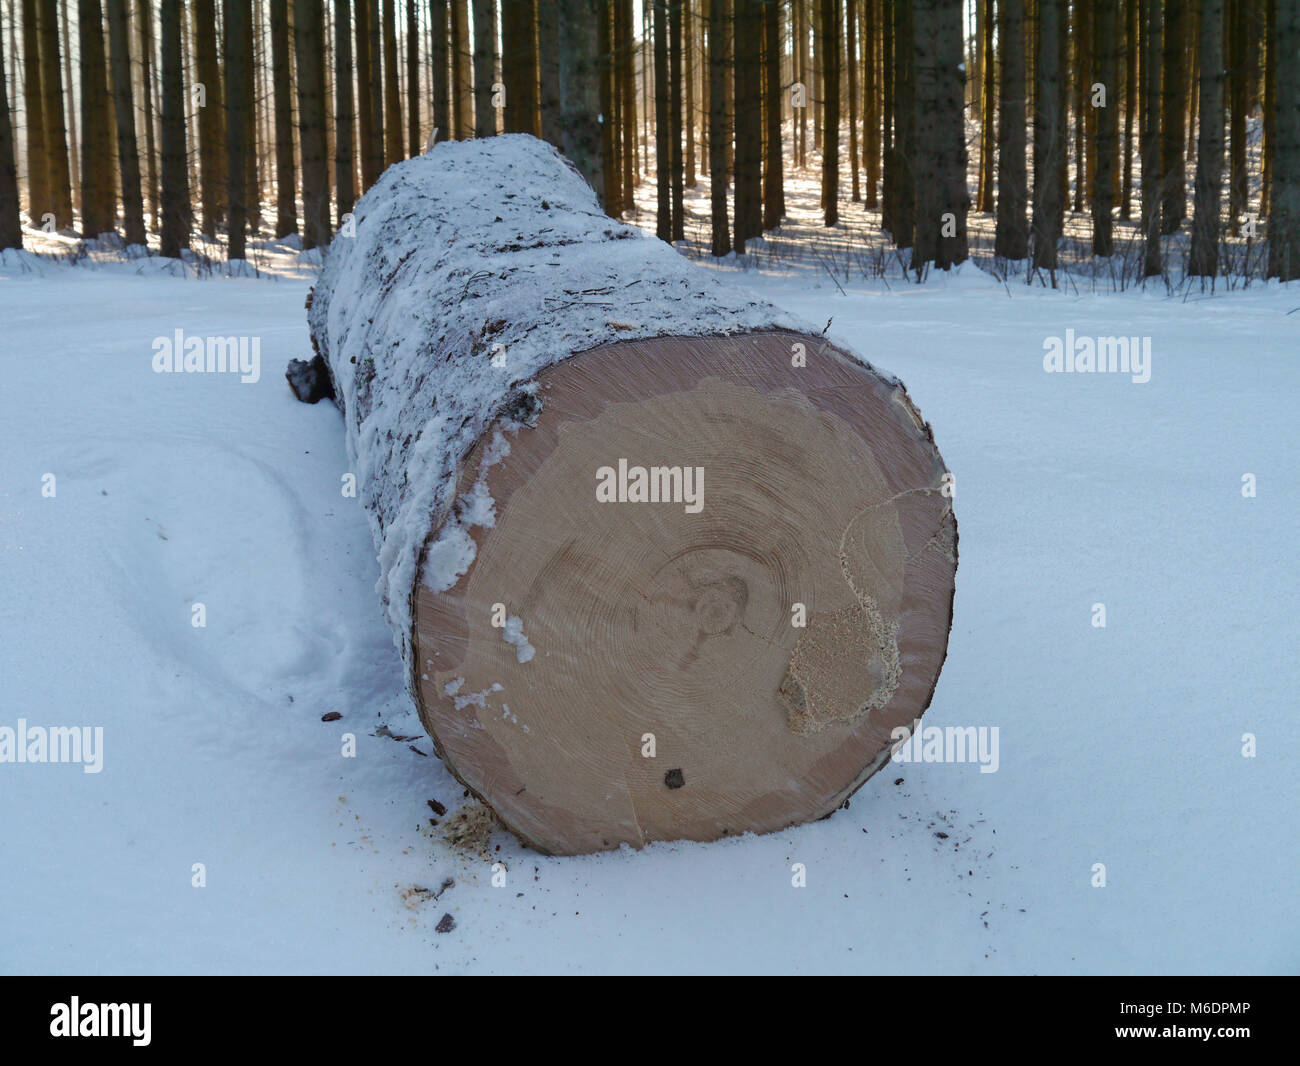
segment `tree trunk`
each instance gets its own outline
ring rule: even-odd
[[[432,91],[432,119],[435,142],[453,138],[451,103],[451,68],[449,48],[450,33],[448,0],[430,0],[430,15],[431,19],[430,48]]]
[[[57,0],[38,0],[38,29],[40,41],[41,114],[43,119],[43,137],[47,164],[48,210],[54,213],[56,228],[70,228],[73,223],[72,189],[63,86],[60,74],[60,49]],[[102,116],[107,114],[106,99],[107,82],[97,110]],[[107,151],[111,142],[104,140],[101,133],[96,142]],[[111,211],[111,178],[102,183],[106,186]],[[73,105],[70,95],[67,102],[68,115],[72,112]],[[102,38],[100,53],[102,61]]]
[[[734,111],[734,209],[733,248],[738,253],[744,253],[746,240],[762,235],[762,200],[761,47],[762,21],[761,0],[734,0],[733,30],[734,50],[733,89]]]
[[[633,10],[631,0],[615,0],[616,38],[619,43],[619,60],[616,66],[616,72],[621,100],[620,111],[620,123],[622,182],[626,210],[636,212],[635,193],[636,176],[635,165],[637,127],[635,63],[633,51]],[[688,173],[689,184],[695,183]]]
[[[820,0],[820,37],[818,46],[824,95],[821,127],[823,132],[822,188],[823,226],[835,226],[838,222],[840,101],[841,12],[839,0]]]
[[[407,139],[408,144],[407,157],[414,157],[422,152],[420,113],[420,70],[419,25],[416,12],[416,0],[407,0],[406,7]]]
[[[916,188],[914,182],[916,150],[915,141],[915,106],[913,36],[913,0],[891,0],[894,10],[893,64],[894,88],[894,141],[892,150],[893,176],[890,182],[893,201],[890,210],[890,230],[897,248],[911,248],[914,236]]]
[[[896,108],[895,93],[895,25],[897,13],[895,0],[879,0],[881,15],[881,87],[882,109],[882,173],[881,228],[893,235],[896,231],[894,218],[897,208],[897,171],[895,125]]]
[[[916,204],[915,234],[911,266],[919,274],[927,261],[945,270],[968,258],[967,221],[970,202],[966,183],[967,155],[963,123],[964,77],[963,73],[961,0],[916,0],[914,30],[917,129]]]
[[[699,271],[670,248],[602,215],[594,196],[543,142],[510,138],[447,146],[391,170],[358,204],[358,237],[333,251],[310,300],[309,328],[344,416],[349,457],[384,565],[379,588],[406,667],[407,687],[446,767],[525,843],[548,854],[576,854],[677,839],[704,841],[781,829],[829,815],[889,759],[898,730],[911,730],[930,702],[947,647],[958,539],[941,455],[902,385],[799,321]],[[465,284],[485,261],[540,253],[563,264],[551,272],[508,271],[464,298]],[[619,292],[617,317],[589,292]],[[501,224],[466,226],[485,207]],[[484,350],[489,338],[503,365],[494,369]],[[519,196],[518,174],[528,174],[531,195]],[[553,206],[539,221],[536,196]]]
[[[190,242],[190,202],[186,166],[186,148],[182,49],[181,6],[169,3],[160,7],[161,93],[161,193],[162,223],[160,237],[160,255],[177,259]]]
[[[683,32],[684,48],[683,76],[684,88],[684,183],[687,188],[695,188],[697,167],[696,156],[696,85],[698,76],[696,62],[696,17],[693,0],[682,0],[684,7]]]
[[[497,113],[493,103],[495,76],[496,46],[495,0],[473,0],[474,37],[473,60],[475,136],[481,138],[495,135]]]
[[[1096,110],[1096,165],[1092,203],[1093,228],[1092,251],[1094,256],[1110,256],[1114,251],[1112,217],[1115,195],[1114,175],[1118,130],[1117,113],[1119,98],[1117,80],[1117,0],[1095,0],[1096,38],[1095,42],[1096,78],[1105,92],[1104,105]]]
[[[153,98],[153,50],[152,15],[148,0],[139,0],[136,9],[138,46],[145,146],[145,193],[147,197],[152,228],[159,229],[161,222],[161,215],[157,163],[157,147],[155,141],[155,112]]]
[[[862,74],[864,131],[863,138],[865,181],[865,205],[867,209],[877,209],[879,205],[880,157],[881,142],[880,133],[881,120],[878,69],[882,30],[879,14],[882,0],[863,0],[862,54],[863,58]]]
[[[998,0],[998,37],[1004,44],[1001,55],[1001,82],[998,94],[998,145],[997,218],[995,234],[995,255],[1010,260],[1023,260],[1028,254],[1026,153],[1026,76],[1023,50],[1018,45],[1024,34],[1024,0]]]
[[[294,0],[294,20],[293,31],[297,78],[299,140],[302,153],[304,230],[303,249],[328,246],[331,239],[330,206],[330,189],[325,132],[325,102],[322,0]]]
[[[1273,119],[1274,141],[1268,223],[1269,251],[1269,276],[1289,281],[1300,277],[1300,7],[1292,3],[1277,3],[1274,14],[1274,47],[1270,53],[1275,57]]]
[[[1187,92],[1186,27],[1188,0],[1166,0],[1163,39],[1161,145],[1161,168],[1163,179],[1162,212],[1162,233],[1171,234],[1178,230],[1185,216],[1186,205],[1185,186],[1185,97]]]
[[[1272,181],[1276,133],[1275,120],[1277,92],[1276,70],[1278,62],[1276,27],[1277,0],[1259,0],[1259,6],[1263,8],[1264,29],[1262,75],[1262,118],[1263,136],[1261,168],[1261,183],[1259,217],[1268,217]]]
[[[796,166],[801,169],[807,167],[807,117],[810,100],[810,64],[808,38],[809,30],[808,7],[810,0],[792,0],[794,15],[796,78],[802,91],[803,103],[797,107],[797,147]]]
[[[277,212],[274,235],[278,240],[297,231],[296,171],[292,122],[292,111],[287,0],[270,0],[270,18],[276,166]],[[366,140],[368,121],[363,113],[362,122],[362,143]],[[366,0],[358,0],[358,26],[365,7]]]
[[[4,26],[0,24],[0,253],[11,248],[22,249],[22,230],[13,132],[10,115],[4,57],[5,42],[3,30]],[[8,28],[10,35],[16,31],[13,23],[9,21]]]
[[[1162,173],[1161,166],[1161,59],[1163,35],[1161,0],[1143,0],[1142,52],[1142,70],[1144,125],[1141,148],[1142,178],[1142,228],[1144,244],[1144,277],[1159,276],[1162,272],[1161,237]]]
[[[1224,0],[1200,0],[1198,27],[1199,115],[1192,237],[1188,274],[1214,277],[1217,272],[1218,259],[1220,203],[1224,156],[1223,110],[1224,106],[1223,50]]]
[[[655,123],[656,169],[656,235],[661,241],[672,242],[673,235],[671,167],[669,162],[671,127],[669,112],[670,107],[668,25],[668,0],[653,0]]]
[[[259,179],[259,156],[266,147],[258,144],[257,101],[255,77],[259,64],[265,66],[265,59],[260,53],[262,38],[260,30],[255,34],[255,20],[257,16],[252,0],[248,0],[249,8],[244,24],[245,53],[247,57],[246,78],[245,135],[245,188],[246,222],[249,233],[256,234],[261,224],[261,187]]]
[[[396,31],[395,0],[383,0],[382,39],[382,50],[385,147],[384,164],[390,166],[404,158],[404,137],[401,107],[401,98]]]
[[[781,25],[779,4],[770,0],[764,4],[764,38],[766,43],[765,60],[766,67],[767,135],[766,160],[763,174],[764,186],[763,195],[764,209],[763,226],[765,230],[779,227],[785,214],[782,130],[781,116],[783,96],[781,74]]]
[[[195,70],[198,83],[203,86],[204,100],[198,112],[201,230],[205,236],[215,237],[217,221],[225,217],[226,175],[224,163],[226,150],[223,116],[223,97],[216,28],[216,9],[214,0],[194,0],[191,10]]]
[[[557,0],[559,55],[558,79],[561,96],[561,149],[597,193],[603,192],[604,184],[599,92],[601,59],[598,47],[599,15],[602,0]]]
[[[353,132],[355,117],[353,85],[352,38],[350,20],[350,0],[335,0],[334,8],[335,66],[335,182],[337,189],[337,215],[339,228],[343,226],[345,216],[351,212],[356,198],[355,175],[356,171]]]
[[[1066,147],[1060,120],[1061,95],[1060,82],[1063,63],[1060,28],[1064,0],[1038,0],[1039,15],[1034,128],[1034,176],[1033,259],[1035,267],[1049,270],[1054,288],[1057,262],[1057,242],[1061,234],[1062,188],[1061,175],[1064,168]]]
[[[122,181],[124,236],[126,244],[144,246],[146,242],[132,86],[127,0],[108,0],[108,20],[114,107],[116,121],[117,149]]]
[[[598,0],[597,53],[599,60],[599,90],[601,125],[601,150],[604,187],[600,197],[607,213],[616,218],[622,214],[621,166],[618,159],[617,133],[619,104],[615,84],[613,30],[613,0]]]
[[[994,154],[992,142],[996,107],[996,71],[994,59],[994,0],[979,0],[979,24],[980,30],[979,49],[981,82],[979,86],[981,123],[980,132],[979,182],[977,193],[977,210],[983,212],[994,212]]]
[[[843,51],[847,77],[846,82],[848,119],[850,175],[851,181],[851,202],[860,203],[862,199],[859,170],[858,112],[858,76],[857,45],[858,5],[857,0],[845,0],[845,43]]]
[[[112,148],[109,137],[107,68],[104,43],[102,10],[98,0],[78,0],[78,24],[82,83],[81,102],[82,128],[82,233],[85,238],[94,238],[115,228],[115,209],[112,180]]]
[[[538,58],[539,68],[539,118],[542,138],[563,151],[562,95],[560,77],[559,13],[555,2],[540,2],[537,8]]]
[[[1128,221],[1131,217],[1132,192],[1134,117],[1138,102],[1137,83],[1137,12],[1141,0],[1123,0],[1126,24],[1125,41],[1125,121],[1123,137],[1122,188],[1120,212],[1120,218]]]
[[[23,30],[23,97],[25,108],[28,208],[31,224],[36,227],[43,226],[45,214],[54,213],[50,185],[50,163],[45,137],[45,128],[41,46],[41,31],[38,21],[38,0],[22,0]]]
[[[251,58],[244,49],[250,20],[249,0],[223,0],[223,36],[225,69],[226,127],[226,160],[228,219],[228,260],[246,259],[245,240],[248,220],[247,155],[250,147],[247,142],[248,112],[251,105]]]
[[[705,0],[708,6],[709,27],[708,32],[709,97],[708,132],[711,207],[711,251],[716,258],[727,255],[731,247],[727,197],[728,178],[725,147],[730,135],[725,107],[725,89],[728,65],[725,0]]]
[[[1228,97],[1230,117],[1229,122],[1230,157],[1229,162],[1229,209],[1230,231],[1233,236],[1239,236],[1240,215],[1247,209],[1248,194],[1246,127],[1249,95],[1249,38],[1247,30],[1247,17],[1250,6],[1249,0],[1227,0]]]
[[[502,74],[506,92],[504,116],[505,132],[519,132],[539,135],[537,50],[535,42],[536,0],[503,0],[501,13],[502,35]]]
[[[669,156],[668,161],[671,179],[672,237],[674,241],[684,239],[684,204],[683,141],[682,45],[681,0],[675,0],[669,7]]]

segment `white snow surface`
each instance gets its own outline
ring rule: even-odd
[[[355,235],[336,238],[313,295],[309,321],[320,352],[329,363],[345,413],[347,441],[380,559],[379,591],[394,637],[408,662],[412,597],[421,553],[431,528],[443,527],[424,567],[424,582],[434,589],[450,588],[472,562],[474,547],[454,489],[459,464],[508,403],[535,392],[538,372],[572,355],[609,342],[667,335],[707,335],[780,328],[815,333],[813,326],[695,267],[654,236],[606,216],[586,182],[552,146],[526,134],[438,144],[432,152],[391,166],[354,209]]]
[[[1295,564],[1299,290],[1271,284],[1211,297],[1166,298],[1162,289],[1096,296],[999,285],[967,267],[923,285],[843,280],[844,294],[820,270],[714,275],[744,305],[740,280],[777,305],[819,322],[905,378],[956,477],[962,555],[949,653],[925,725],[1000,727],[1000,769],[986,775],[973,763],[890,764],[830,819],[771,835],[569,858],[540,857],[498,831],[491,856],[508,868],[507,886],[494,889],[490,864],[430,837],[428,798],[457,809],[463,794],[423,737],[373,588],[380,575],[364,510],[339,490],[350,463],[337,409],[296,403],[279,374],[286,361],[309,353],[304,280],[190,278],[155,260],[109,267],[53,265],[7,256],[0,269],[0,723],[103,727],[103,769],[0,762],[0,971],[7,973],[263,972],[1294,973],[1300,963],[1296,902],[1300,821]],[[1153,339],[1152,379],[1043,373],[1043,341],[1070,328],[1091,335],[1146,335]],[[255,334],[262,342],[261,380],[151,371],[151,341],[178,328],[195,335]],[[501,693],[526,727],[528,692]],[[437,886],[456,880],[437,902],[408,889]],[[792,888],[792,864],[807,866],[807,888]],[[1090,625],[1095,602],[1107,605],[1107,628]],[[194,603],[206,604],[207,627],[190,626]],[[1095,863],[1106,864],[1107,888],[1091,886]],[[1243,474],[1257,477],[1258,496],[1241,496]],[[341,757],[345,733],[356,736],[356,758]],[[1241,756],[1244,733],[1256,736],[1256,757]],[[56,496],[41,495],[44,474],[56,474]],[[434,932],[445,912],[457,928]]]

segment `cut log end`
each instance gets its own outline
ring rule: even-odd
[[[946,651],[956,563],[956,526],[942,480],[945,469],[930,434],[901,387],[816,337],[781,331],[724,336],[673,337],[608,344],[557,363],[538,377],[540,410],[529,429],[502,422],[480,440],[460,469],[457,520],[475,543],[473,562],[453,582],[433,531],[413,598],[413,678],[421,717],[450,769],[522,839],[545,853],[571,854],[672,839],[704,840],[783,828],[830,814],[887,760],[895,728],[910,727],[929,703]]]

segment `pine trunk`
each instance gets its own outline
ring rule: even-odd
[[[522,841],[547,854],[577,854],[678,839],[701,841],[778,830],[832,814],[889,759],[898,730],[912,730],[933,696],[951,625],[957,537],[942,456],[902,385],[794,318],[723,284],[656,240],[602,216],[594,195],[544,142],[514,137],[451,145],[394,167],[357,205],[358,237],[332,252],[310,300],[309,327],[345,420],[347,448],[383,564],[379,589],[405,664],[408,690],[445,766]],[[465,278],[513,255],[561,262],[555,271],[509,270],[464,299]],[[617,318],[589,292],[618,292]],[[479,207],[501,223],[465,225]],[[504,365],[484,358],[488,337]]]
[[[734,0],[734,64],[733,93],[735,122],[734,155],[735,208],[733,246],[736,253],[744,253],[746,240],[762,235],[762,188],[761,177],[762,155],[761,88],[762,66],[761,51],[762,19],[761,0]]]
[[[1066,148],[1060,116],[1062,98],[1060,87],[1063,59],[1060,30],[1064,0],[1038,0],[1038,26],[1034,128],[1034,168],[1033,259],[1034,267],[1049,270],[1054,288],[1057,262],[1057,244],[1061,231],[1062,174],[1064,169]]]
[[[22,231],[14,140],[10,114],[4,56],[6,43],[3,31],[4,27],[0,25],[0,253],[11,248],[22,249]],[[7,25],[11,35],[15,28],[11,20]]]
[[[1189,274],[1213,277],[1217,273],[1220,220],[1221,185],[1223,174],[1224,152],[1223,110],[1224,106],[1223,48],[1224,0],[1200,0],[1198,26],[1199,122]]]
[[[1289,281],[1300,277],[1300,7],[1292,3],[1277,3],[1274,14],[1275,98],[1273,102],[1273,128],[1274,142],[1268,222],[1269,250],[1269,276]]]
[[[603,191],[604,185],[600,103],[600,82],[601,56],[598,47],[599,18],[603,0],[557,0],[559,55],[558,83],[561,95],[561,151],[571,160],[594,190]]]
[[[454,135],[451,125],[451,69],[449,47],[449,0],[430,0],[430,16],[431,20],[430,41],[431,78],[432,84],[432,122],[434,131],[431,135],[434,142],[451,139]]]
[[[563,150],[562,92],[560,81],[560,66],[559,13],[555,2],[539,2],[537,9],[538,58],[539,70],[539,119],[542,139]]]
[[[144,246],[146,242],[138,149],[135,127],[135,113],[133,96],[127,0],[108,0],[108,27],[119,165],[122,178],[124,237],[126,244]]]
[[[56,227],[62,230],[73,226],[73,204],[64,92],[60,71],[60,48],[57,0],[38,0],[38,28],[40,43],[41,114],[43,121],[43,136],[47,166],[48,210],[54,214]],[[66,114],[72,114],[73,102],[69,93]],[[101,115],[107,115],[106,105],[98,109]],[[109,188],[108,197],[111,201],[111,181],[105,183]],[[101,146],[112,143],[96,138]],[[107,101],[101,96],[101,106]],[[66,44],[71,49],[70,37]]]
[[[205,236],[215,237],[217,222],[225,217],[226,185],[226,153],[221,75],[216,32],[216,8],[214,0],[194,0],[191,10],[191,19],[196,77],[203,90],[203,102],[198,112],[201,231]],[[88,130],[83,128],[83,138],[88,137]]]
[[[1162,179],[1161,156],[1162,141],[1161,136],[1161,63],[1163,32],[1161,0],[1142,0],[1143,7],[1142,50],[1142,75],[1144,124],[1141,149],[1142,177],[1142,228],[1144,244],[1144,277],[1159,276],[1162,272],[1161,235]]]
[[[684,188],[683,155],[682,31],[681,0],[676,0],[669,7],[669,156],[668,160],[671,179],[671,219],[672,241],[684,240]]]
[[[727,190],[728,182],[725,146],[729,138],[725,100],[725,87],[728,65],[725,0],[705,0],[708,6],[709,29],[708,34],[709,94],[708,135],[711,207],[711,251],[716,258],[727,255],[731,248]]]
[[[325,101],[322,0],[294,0],[294,23],[293,30],[297,80],[299,142],[301,146],[304,225],[303,249],[328,246],[331,240],[330,189],[325,131]]]
[[[916,0],[913,26],[917,124],[916,135],[917,149],[915,231],[911,265],[919,276],[925,262],[946,270],[968,258],[967,223],[970,200],[966,183],[967,155],[964,131],[964,89],[961,0]]]
[[[782,127],[781,121],[783,96],[780,65],[781,59],[781,35],[780,6],[775,1],[764,4],[764,24],[766,84],[766,160],[764,168],[764,207],[763,228],[767,230],[779,227],[785,215]]]
[[[272,77],[275,139],[277,206],[275,238],[282,238],[297,231],[297,208],[296,171],[292,122],[292,111],[287,0],[270,0],[270,22],[272,53]],[[367,120],[363,114],[362,140],[364,145],[367,131]],[[362,16],[366,0],[359,0],[358,21]]]
[[[1122,188],[1120,212],[1120,218],[1128,221],[1131,217],[1132,191],[1134,120],[1138,104],[1137,79],[1137,16],[1140,0],[1123,0],[1126,23],[1125,42],[1125,121],[1123,137]]]
[[[181,9],[180,4],[162,4],[160,11],[161,165],[161,197],[162,223],[160,237],[160,255],[176,258],[189,247],[191,214],[187,170],[182,48]]]
[[[416,0],[407,0],[406,8],[407,136],[407,157],[414,157],[422,152],[420,112],[420,70],[419,27],[416,11]]]
[[[1187,93],[1187,73],[1186,28],[1188,0],[1166,0],[1163,35],[1161,143],[1161,169],[1163,180],[1162,209],[1162,232],[1167,235],[1176,232],[1184,220],[1186,207],[1185,184],[1185,100]]]
[[[245,239],[248,219],[247,156],[249,149],[247,141],[248,113],[251,103],[251,58],[244,48],[251,15],[248,0],[223,0],[223,38],[225,54],[226,137],[226,162],[229,244],[228,260],[241,260],[245,258]]]
[[[821,127],[823,155],[822,164],[822,190],[823,224],[828,227],[838,224],[839,165],[841,20],[840,0],[820,0],[820,37],[818,51],[821,61],[822,83],[824,90]]]
[[[996,65],[994,59],[994,0],[979,0],[979,17],[980,37],[979,41],[980,69],[980,114],[981,118],[980,139],[979,178],[976,210],[983,212],[994,212],[994,163],[993,132],[995,126],[996,98]]]
[[[113,152],[108,115],[109,97],[102,11],[99,0],[78,0],[78,25],[82,84],[81,99],[82,133],[82,197],[81,201],[82,233],[85,238],[93,238],[115,229],[115,206],[113,196],[112,165]]]
[[[395,0],[383,0],[383,14],[382,27],[384,126],[385,135],[384,164],[390,166],[404,158],[404,134],[401,107],[401,92],[398,65]]]
[[[497,114],[493,100],[495,92],[496,34],[495,5],[494,0],[473,0],[474,37],[473,62],[475,136],[481,138],[495,135]],[[598,17],[597,10],[599,2],[592,5],[594,17]]]
[[[335,182],[337,190],[337,215],[339,228],[343,226],[345,216],[351,212],[356,198],[356,170],[353,131],[356,116],[353,89],[352,37],[349,0],[335,0],[334,7],[335,70]]]
[[[995,234],[995,255],[1010,260],[1023,260],[1028,253],[1026,150],[1026,76],[1023,50],[1016,45],[1003,48],[1001,59],[1001,82],[998,94],[998,123],[997,220]],[[1003,42],[1023,41],[1025,0],[998,0],[998,37]]]
[[[1093,222],[1092,252],[1096,256],[1110,256],[1114,251],[1112,217],[1115,195],[1114,173],[1118,131],[1117,114],[1119,99],[1117,80],[1117,0],[1095,0],[1094,10],[1096,33],[1095,55],[1096,61],[1096,79],[1102,86],[1105,94],[1104,105],[1096,110],[1096,170],[1093,186],[1092,210]]]
[[[38,0],[22,0],[23,31],[23,97],[25,108],[27,182],[29,217],[33,226],[40,227],[45,221],[44,215],[53,213],[53,202],[50,187],[50,163],[45,137],[44,103],[42,74],[41,33],[38,21]]]
[[[504,115],[505,132],[539,133],[537,84],[538,80],[537,51],[535,40],[536,0],[503,0],[501,13],[502,35],[502,73],[506,93]]]

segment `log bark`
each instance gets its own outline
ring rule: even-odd
[[[447,144],[390,169],[356,205],[356,237],[337,238],[309,303],[310,334],[346,423],[348,449],[381,560],[380,590],[419,713],[447,767],[527,844],[556,855],[777,830],[830,814],[888,760],[896,728],[911,728],[930,702],[947,648],[956,561],[956,529],[943,459],[902,385],[801,322],[694,267],[662,242],[605,216],[594,192],[553,148],[524,134]],[[654,483],[662,503],[636,500],[637,468],[679,468]],[[601,487],[625,480],[625,502],[604,502]],[[310,368],[296,363],[299,386],[310,387]]]

